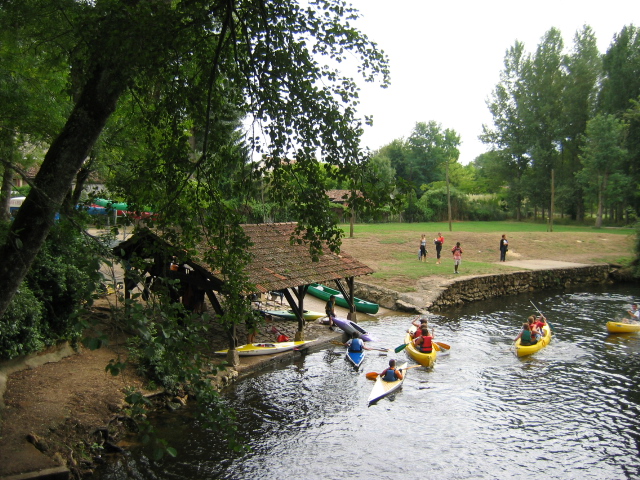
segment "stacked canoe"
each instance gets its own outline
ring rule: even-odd
[[[349,305],[340,291],[317,283],[309,284],[308,293],[327,302],[331,296],[335,296],[336,305],[349,309]],[[370,302],[354,297],[354,304],[356,311],[364,313],[373,314],[377,313],[379,309],[379,305],[375,303]]]

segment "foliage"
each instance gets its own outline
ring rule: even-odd
[[[46,243],[36,258],[33,266],[20,288],[20,292],[12,302],[10,307],[0,322],[4,325],[0,330],[0,357],[9,358],[35,352],[60,340],[74,340],[78,338],[78,316],[100,282],[98,271],[99,265],[95,244],[82,235],[66,221],[62,221],[52,229]],[[7,234],[5,224],[3,236]]]
[[[9,359],[39,351],[46,345],[50,343],[51,339],[47,338],[43,331],[47,329],[43,322],[42,305],[31,291],[26,284],[23,284],[9,306],[8,310],[0,320],[0,358]]]
[[[602,226],[602,214],[606,196],[611,199],[620,198],[619,192],[612,195],[607,195],[607,190],[611,190],[621,183],[626,183],[620,171],[621,165],[627,153],[621,145],[627,125],[611,115],[598,115],[587,123],[586,139],[582,149],[581,159],[583,163],[583,169],[577,173],[578,180],[595,194],[598,205],[598,216],[596,222],[596,227]],[[623,185],[623,190],[629,189],[630,185]]]

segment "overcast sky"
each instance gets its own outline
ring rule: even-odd
[[[586,24],[595,32],[601,53],[605,53],[613,38],[626,25],[640,26],[640,8],[636,1],[626,0],[540,0],[536,2],[523,2],[518,0],[450,1],[416,0],[350,0],[363,16],[358,22],[359,28],[389,56],[391,71],[391,88],[383,89],[359,82],[362,86],[360,113],[374,116],[374,127],[366,127],[363,144],[374,150],[398,138],[407,138],[417,122],[437,121],[444,128],[451,128],[461,136],[460,162],[466,165],[488,149],[477,138],[484,124],[491,124],[492,120],[485,103],[498,81],[506,50],[518,40],[524,43],[527,52],[533,53],[544,34],[552,27],[559,29],[563,35],[566,52],[572,48],[574,34]]]

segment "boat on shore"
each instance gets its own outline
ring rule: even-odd
[[[609,333],[631,333],[640,332],[640,324],[636,323],[629,323],[609,321],[606,325],[606,327]]]
[[[531,345],[521,345],[519,337],[515,343],[515,351],[517,356],[520,357],[527,356],[535,353],[539,351],[545,347],[550,343],[551,337],[551,331],[549,325],[545,325],[543,328],[543,335],[541,339],[535,344]]]
[[[265,314],[289,320],[298,320],[293,310],[267,310],[262,312]],[[326,315],[324,314],[326,313],[304,310],[303,315],[304,320],[316,320]]]
[[[421,365],[425,367],[429,368],[433,367],[436,361],[437,357],[437,348],[434,343],[431,353],[425,353],[421,352],[417,349],[413,343],[412,334],[416,331],[416,327],[414,326],[410,328],[405,337],[405,342],[408,346],[404,349],[410,357],[415,361]]]
[[[397,368],[402,372],[403,376],[402,380],[397,380],[390,382],[385,381],[378,375],[376,381],[368,399],[369,406],[374,403],[396,391],[401,388],[406,376],[407,363],[406,362]]]
[[[336,304],[344,308],[349,308],[349,305],[340,291],[317,283],[314,283],[309,285],[307,292],[312,295],[325,301],[328,301],[331,296],[335,296]],[[377,313],[379,309],[379,305],[375,303],[366,301],[355,297],[353,298],[356,311],[363,313],[373,314]]]
[[[312,343],[318,341],[315,338],[314,340],[302,341],[281,342],[265,343],[254,343],[240,346],[235,349],[238,351],[239,356],[253,356],[274,354],[299,349]],[[213,352],[218,355],[225,355],[229,352],[228,348],[223,350]]]
[[[363,362],[365,357],[365,350],[363,349],[362,351],[358,352],[352,352],[348,350],[347,351],[345,357],[357,370]]]
[[[334,317],[333,320],[335,325],[351,337],[353,333],[356,333],[358,337],[365,341],[375,341],[375,337],[369,334],[366,330],[356,323],[350,320],[345,319],[340,317]]]

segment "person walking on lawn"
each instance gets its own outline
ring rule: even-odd
[[[455,246],[453,247],[451,251],[453,255],[454,263],[454,273],[457,274],[459,273],[458,269],[461,262],[463,250],[462,251],[460,242],[457,242]]]

